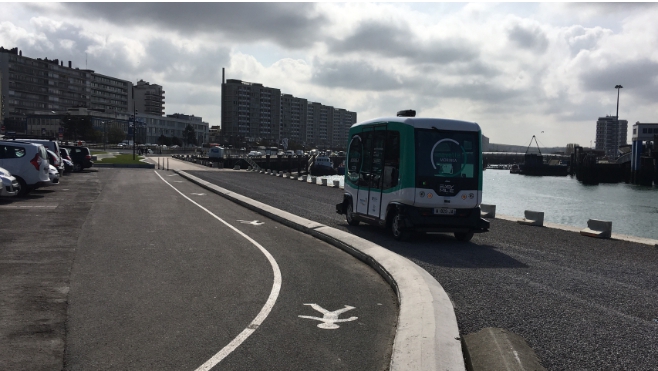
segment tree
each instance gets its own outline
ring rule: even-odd
[[[108,136],[108,142],[113,144],[121,142],[126,139],[126,134],[123,130],[118,127],[112,127],[109,129]]]
[[[171,141],[171,144],[174,145],[182,146],[183,144],[181,139],[175,136],[174,136]]]
[[[186,145],[191,145],[189,144],[196,145],[197,143],[195,131],[191,124],[188,124],[183,131],[183,138],[182,138]]]
[[[169,137],[163,135],[165,134],[161,134],[159,138],[158,136],[158,144],[161,145],[171,146],[172,144],[172,139]]]
[[[89,116],[66,115],[66,117],[61,120],[61,125],[64,129],[66,135],[69,139],[73,138],[74,140],[81,139],[86,140],[93,139],[94,135],[95,135],[91,119]]]

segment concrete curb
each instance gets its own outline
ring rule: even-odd
[[[95,162],[97,163],[94,163],[93,167],[103,167],[124,168],[143,168],[154,169],[156,165],[152,164],[146,164],[148,163],[140,164],[116,164],[104,163],[106,164]]]
[[[340,230],[326,226],[278,209],[227,190],[182,171],[174,170],[174,172],[208,190],[292,228],[311,235],[345,251],[366,263],[378,272],[395,289],[399,303],[399,317],[392,352],[390,370],[465,370],[465,366],[457,322],[452,303],[443,288],[430,274],[408,259],[403,257],[369,241]]]

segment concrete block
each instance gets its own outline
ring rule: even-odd
[[[303,175],[298,179],[301,181],[306,182],[307,180],[307,175]]]
[[[240,170],[240,165],[235,165],[234,168],[234,170]]]
[[[529,346],[523,338],[515,334],[500,328],[485,328],[480,331],[463,336],[464,353],[466,368],[473,371],[486,370],[525,371],[523,370],[543,371],[547,370],[541,364],[533,349]]]
[[[333,181],[333,185],[335,188],[339,188],[340,184],[340,180],[335,180]]]
[[[275,175],[278,177],[282,177],[283,176],[283,172],[281,171],[280,171]]]
[[[288,175],[288,173],[283,173],[282,176],[282,178],[288,178],[289,173]]]
[[[611,238],[612,225],[612,221],[604,221],[593,219],[589,219],[587,223],[587,228],[580,231],[580,234],[586,236],[598,238]]]
[[[326,186],[327,186],[328,182],[328,179],[326,178],[321,178],[321,185]]]
[[[481,210],[481,217],[486,218],[495,218],[496,206],[497,205],[480,204]]]
[[[543,226],[544,214],[544,212],[533,211],[525,210],[524,212],[524,216],[525,216],[523,220],[519,220],[518,223],[526,225],[539,226]]]
[[[315,184],[316,184],[317,180],[317,177],[315,176],[311,176],[309,180],[310,183]]]

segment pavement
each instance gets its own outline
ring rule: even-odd
[[[196,164],[172,159],[171,165],[176,173],[209,190],[272,219],[308,234],[342,249],[370,265],[386,279],[397,292],[400,310],[390,366],[390,370],[464,370],[465,366],[457,322],[450,299],[438,282],[425,271],[409,260],[367,240],[278,209],[222,188],[188,173],[184,170],[207,168]]]

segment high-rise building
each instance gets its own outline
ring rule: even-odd
[[[344,109],[334,109],[332,121],[332,124],[329,130],[330,136],[330,148],[335,149],[346,150],[348,137],[349,128],[356,122],[356,113],[348,111]]]
[[[606,156],[610,158],[617,158],[618,154],[619,146],[627,144],[628,124],[628,120],[620,120],[615,116],[608,116],[604,117],[600,117],[597,122],[596,135],[596,140],[595,149],[598,150],[604,151]]]
[[[151,84],[140,79],[134,87],[134,93],[135,107],[137,112],[146,114],[164,116],[164,106],[165,92],[161,86],[156,84]]]
[[[258,83],[251,83],[233,79],[228,79],[222,86],[222,136],[232,144],[239,144],[246,140],[267,140],[279,142],[280,138],[279,130],[281,109],[281,93],[279,89],[266,87]]]
[[[221,129],[223,140],[235,145],[246,142],[268,140],[279,145],[284,139],[301,146],[324,148],[342,148],[346,146],[347,136],[350,126],[356,122],[356,113],[315,102],[309,102],[304,98],[295,97],[289,94],[281,94],[280,89],[264,87],[262,84],[245,82],[240,80],[228,79],[222,86],[222,122]]]
[[[280,132],[278,137],[300,144],[304,144],[305,140],[303,137],[303,133],[306,127],[307,117],[307,100],[303,98],[298,98],[288,94],[283,94],[281,98]]]
[[[26,132],[27,116],[39,112],[64,111],[68,109],[81,107],[103,112],[125,113],[129,111],[131,97],[130,93],[132,84],[128,81],[106,76],[96,73],[92,70],[73,68],[70,60],[65,67],[64,61],[24,57],[17,48],[7,49],[0,47],[0,73],[4,78],[1,89],[4,105],[4,123],[8,131]]]

